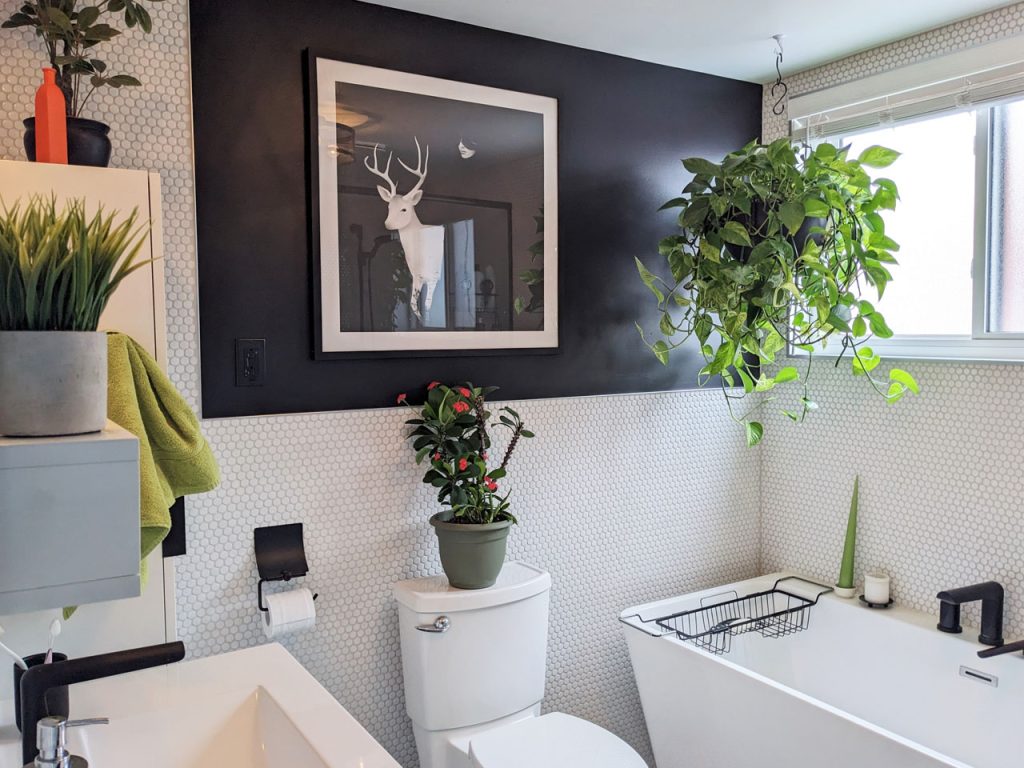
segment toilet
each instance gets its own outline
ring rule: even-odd
[[[539,714],[544,693],[549,601],[551,578],[547,572],[523,563],[507,563],[494,586],[479,590],[453,589],[442,575],[399,582],[393,588],[398,605],[406,708],[412,721],[421,768],[647,768],[643,759],[623,740],[592,723],[564,713]]]

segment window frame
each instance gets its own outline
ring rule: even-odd
[[[888,339],[873,337],[863,342],[885,357],[892,359],[921,359],[943,361],[966,361],[1008,363],[1024,363],[1024,332],[993,332],[988,329],[990,302],[991,267],[993,170],[992,160],[993,130],[991,112],[1002,102],[1024,100],[1024,92],[1010,99],[981,104],[974,108],[976,121],[975,142],[974,239],[971,257],[972,303],[971,335],[896,335]],[[804,357],[808,354],[791,346],[788,350],[789,357]],[[921,117],[925,120],[949,114],[953,109]],[[836,140],[834,134],[821,136],[817,141]]]

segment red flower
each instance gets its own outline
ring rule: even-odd
[[[484,478],[484,483],[487,488],[490,492],[495,492],[498,487],[497,483],[488,476]]]
[[[406,393],[402,393],[398,395],[397,400],[396,399],[397,404],[401,404],[405,402],[407,398],[407,394]]]
[[[459,459],[458,464],[459,471],[465,471],[468,466],[468,460],[465,456]]]
[[[456,413],[460,414],[464,413],[470,409],[469,404],[464,401],[458,401],[453,404],[453,409]]]
[[[440,461],[441,459],[441,455],[439,452],[435,452],[432,457],[434,461]]]
[[[460,393],[459,394],[468,399],[472,397],[472,392],[468,389],[464,387],[460,387],[456,390]]]
[[[431,381],[427,386],[427,391],[432,390],[441,385],[439,381]]]

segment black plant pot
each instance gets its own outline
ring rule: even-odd
[[[67,122],[68,146],[68,163],[72,165],[104,167],[109,165],[112,147],[111,142],[108,136],[110,127],[103,123],[89,119],[69,117]],[[25,127],[24,144],[28,160],[34,162],[36,158],[35,145],[35,118],[28,118],[23,121]]]

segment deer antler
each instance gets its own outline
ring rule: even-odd
[[[429,145],[427,146],[425,156],[422,151],[418,141],[418,137],[414,137],[417,150],[417,164],[416,169],[410,168],[399,156],[398,161],[407,171],[418,177],[418,181],[415,185],[405,196],[411,195],[420,189],[423,185],[428,172],[429,152]]]
[[[387,162],[383,173],[379,168],[377,152],[380,144],[375,144],[373,152],[373,165],[371,166],[369,157],[364,158],[364,163],[366,167],[370,172],[386,181],[390,188],[390,197],[394,197],[397,193],[397,187],[395,182],[391,179],[389,174],[391,161],[394,154],[389,152]]]

